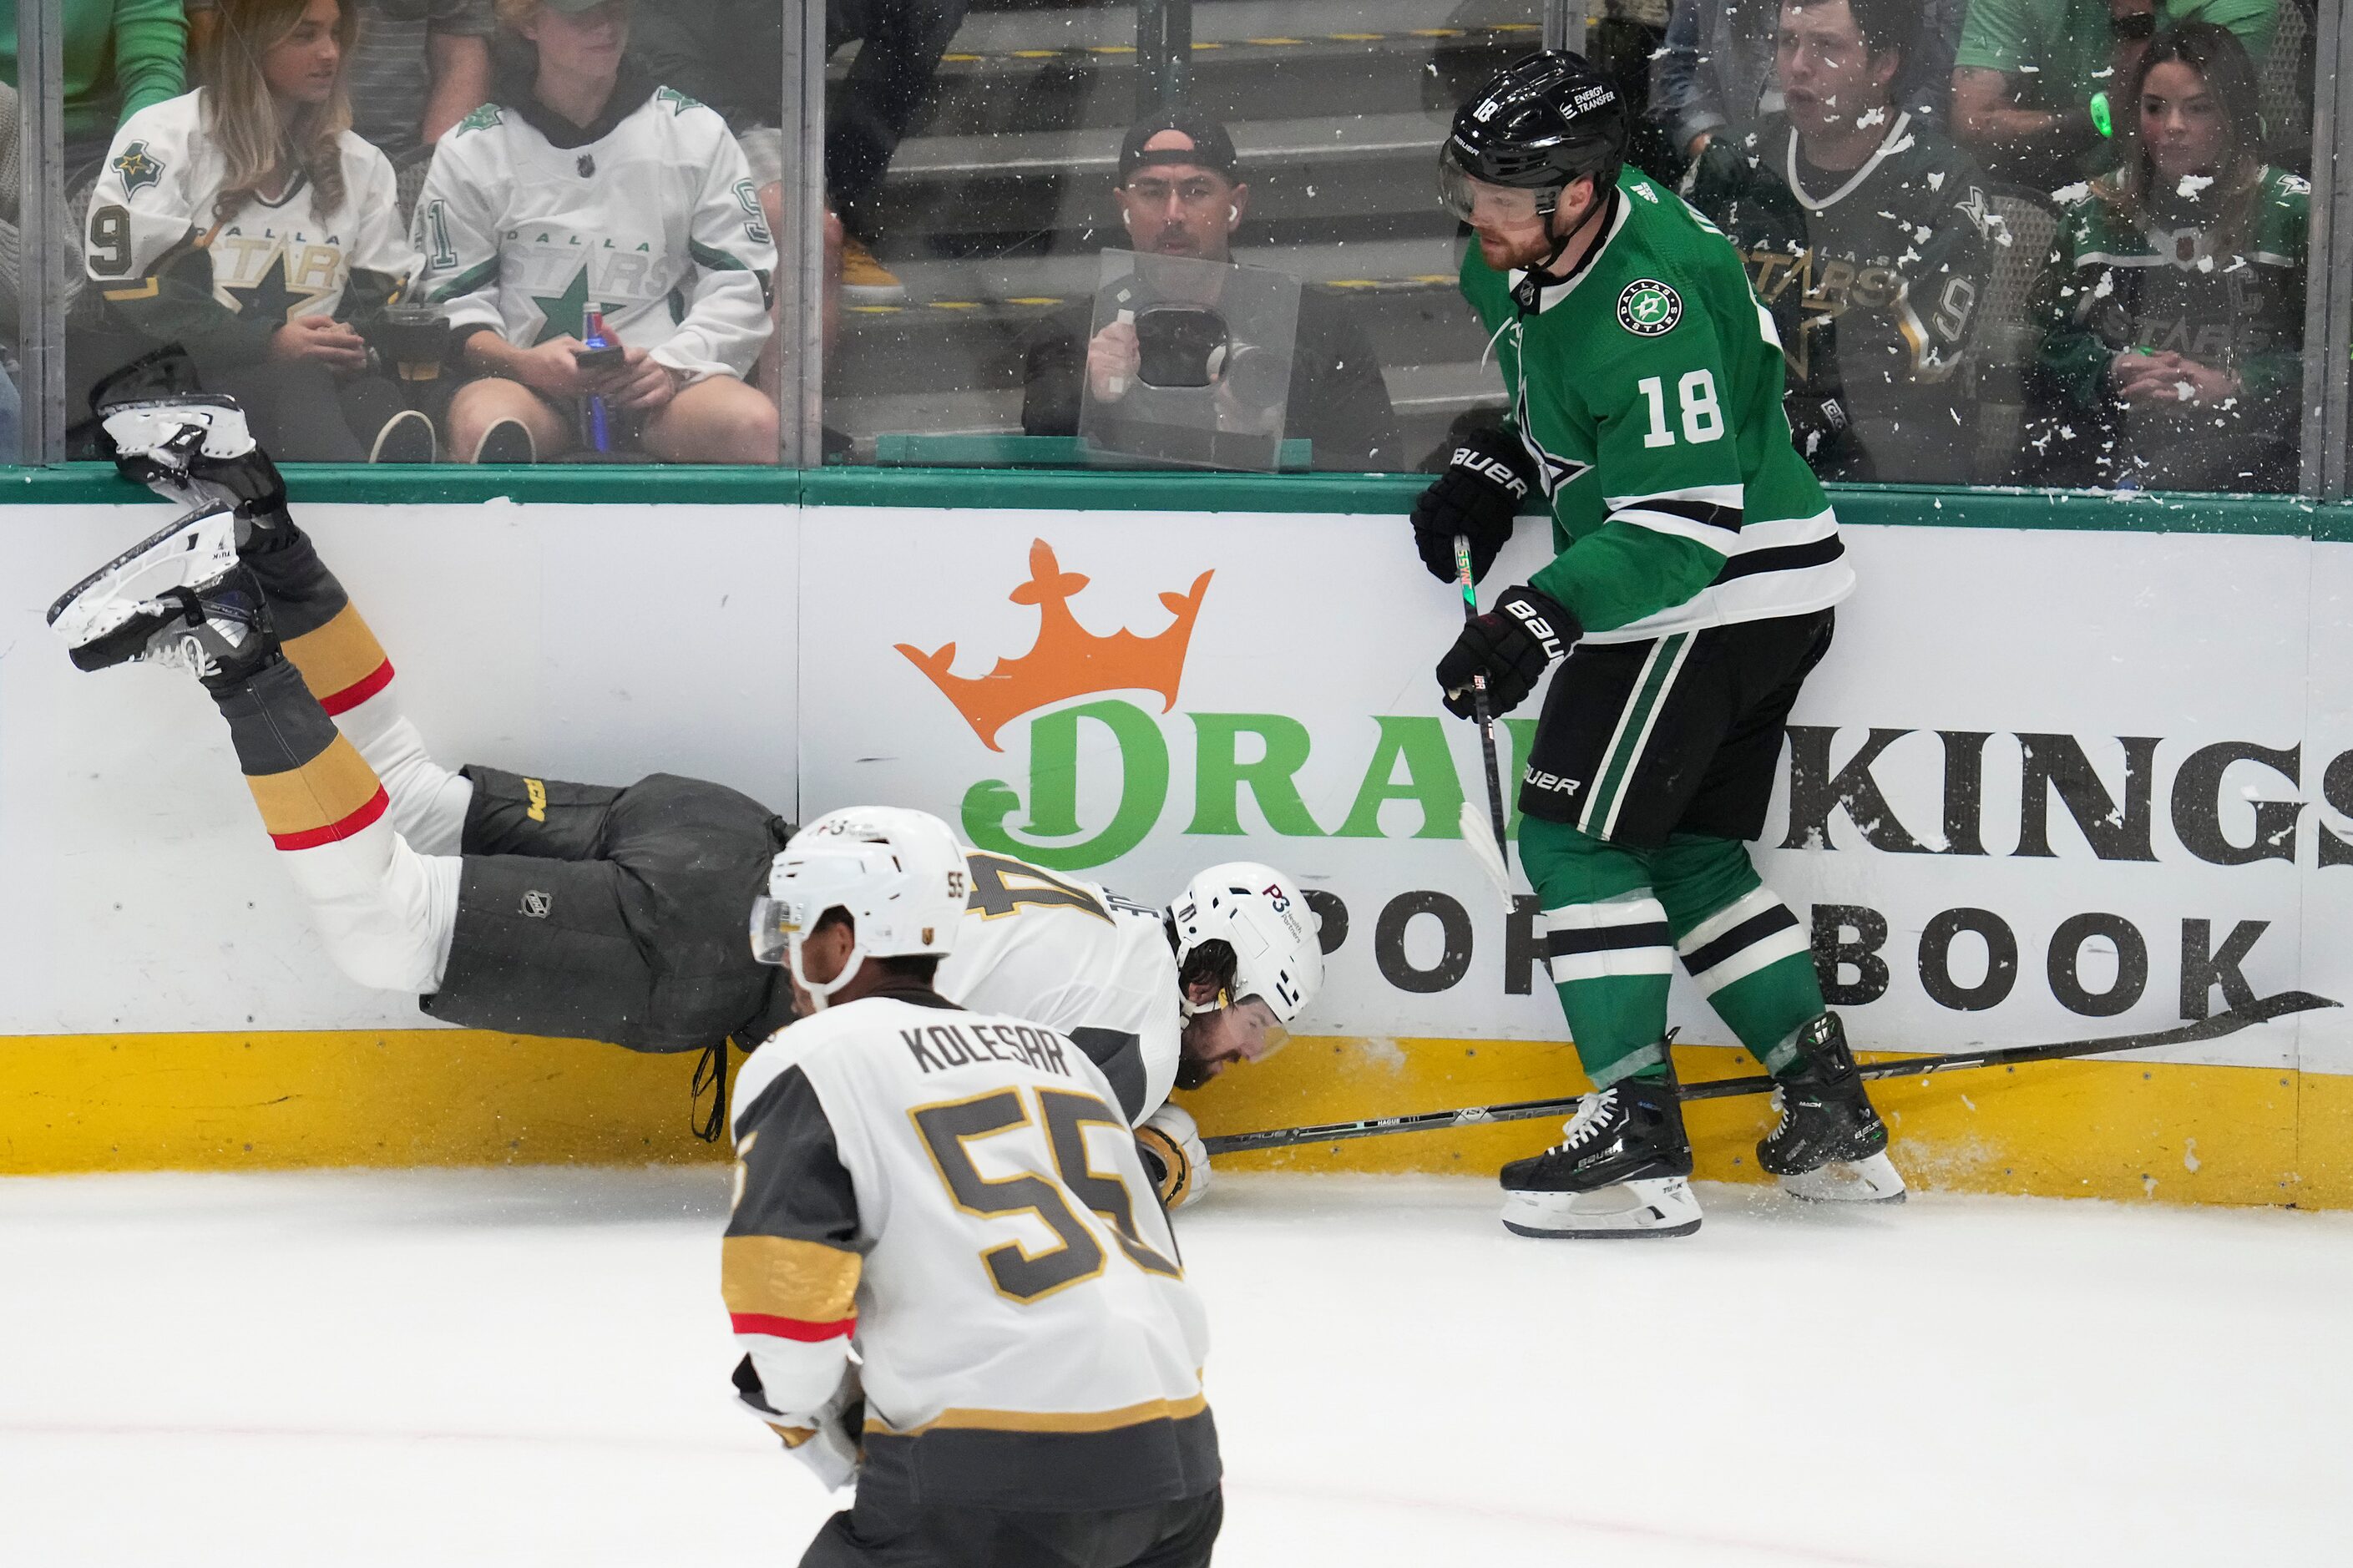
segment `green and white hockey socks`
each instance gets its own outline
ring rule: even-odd
[[[1529,816],[1522,822],[1520,855],[1539,899],[1538,936],[1580,1062],[1597,1088],[1630,1078],[1660,1079],[1669,1072],[1664,1045],[1669,977],[1678,958],[1741,1043],[1778,1077],[1796,1066],[1798,1033],[1825,1010],[1805,926],[1785,902],[1763,886],[1743,844],[1725,838],[1679,834],[1653,852],[1610,844],[1567,826]]]
[[[1825,1010],[1807,929],[1788,905],[1762,883],[1742,843],[1712,837],[1677,835],[1650,858],[1655,884],[1683,965],[1715,1010],[1742,1043],[1771,1073],[1781,1077],[1796,1064],[1798,1032]]]
[[[1669,1069],[1664,1044],[1668,988],[1675,956],[1667,911],[1650,888],[1651,871],[1643,857],[1564,825],[1525,816],[1520,839],[1522,860],[1539,898],[1538,939],[1581,1065],[1597,1089],[1630,1078],[1664,1079]]]

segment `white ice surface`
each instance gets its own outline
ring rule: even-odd
[[[1788,1565],[2302,1565],[2353,1563],[2353,1216],[1929,1197],[1891,1212],[1800,1211],[1761,1191],[1705,1188],[1706,1228],[1688,1242],[1579,1244],[1519,1241],[1499,1231],[1489,1185],[1462,1180],[1228,1178],[1179,1227],[1217,1333],[1208,1378],[1227,1455],[1229,1513],[1219,1564],[1785,1568]],[[281,1567],[791,1564],[828,1505],[728,1395],[733,1354],[715,1298],[723,1175],[709,1170],[90,1177],[0,1183],[0,1564]]]

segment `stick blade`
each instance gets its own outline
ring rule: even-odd
[[[1510,871],[1502,845],[1496,840],[1493,827],[1486,816],[1474,804],[1465,800],[1461,812],[1460,822],[1462,839],[1496,889],[1505,913],[1510,914],[1515,908]]]

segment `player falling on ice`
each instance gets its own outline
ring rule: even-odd
[[[984,927],[965,915],[966,865],[946,825],[920,812],[868,807],[837,811],[798,833],[775,862],[769,917],[784,959],[818,1009],[756,1053],[738,1083],[735,1201],[723,1244],[723,1292],[744,1357],[734,1377],[739,1394],[829,1487],[858,1480],[856,1502],[824,1525],[801,1561],[806,1568],[876,1564],[1065,1564],[1071,1568],[1189,1568],[1208,1563],[1222,1515],[1217,1436],[1201,1386],[1207,1324],[1106,1075],[1063,1034],[1009,1016],[962,1010],[934,987],[934,970]]]
[[[1669,976],[1677,956],[1725,1021],[1778,1081],[1779,1125],[1758,1144],[1759,1163],[1804,1197],[1888,1200],[1904,1193],[1836,1016],[1826,1010],[1800,921],[1758,878],[1744,845],[1761,832],[1791,702],[1832,639],[1832,607],[1853,585],[1831,508],[1792,444],[1782,405],[1784,355],[1733,247],[1674,195],[1623,166],[1626,115],[1608,80],[1574,53],[1540,53],[1510,66],[1458,113],[1440,158],[1444,203],[1476,231],[1461,268],[1462,289],[1492,334],[1512,403],[1506,429],[1466,443],[1414,509],[1418,550],[1435,576],[1455,581],[1454,535],[1468,535],[1475,574],[1493,563],[1529,484],[1550,500],[1556,557],[1466,626],[1436,671],[1451,711],[1470,717],[1478,676],[1498,714],[1524,700],[1557,660],[1520,793],[1522,860],[1538,897],[1549,969],[1592,1092],[1551,1152],[1504,1166],[1505,1225],[1525,1236],[1683,1235],[1701,1224],[1666,1032]]]
[[[454,773],[437,763],[397,705],[391,662],[288,509],[282,479],[228,398],[195,396],[117,405],[104,420],[123,471],[169,499],[204,503],[69,592],[49,614],[84,670],[143,660],[190,668],[215,699],[266,826],[337,966],[363,985],[417,994],[429,1016],[472,1028],[611,1042],[642,1052],[716,1051],[729,1039],[752,1048],[795,1016],[778,942],[755,960],[745,929],[792,828],[760,803],[717,784],[659,773],[621,789],[547,780],[476,765]],[[1167,910],[1142,907],[1008,858],[970,851],[974,932],[941,981],[957,1000],[1073,1031],[1118,1083],[1172,1205],[1198,1195],[1208,1180],[1207,1157],[1188,1113],[1165,1102],[1172,1084],[1195,1088],[1233,1062],[1260,1059],[1280,1046],[1322,982],[1317,921],[1293,882],[1268,867],[1239,861],[1205,869]]]

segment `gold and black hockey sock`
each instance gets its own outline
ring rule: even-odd
[[[388,657],[335,576],[327,569],[309,537],[288,520],[267,532],[277,537],[268,551],[248,550],[243,559],[262,585],[273,613],[283,649],[329,718],[348,711],[388,687],[395,674]]]
[[[353,837],[384,816],[389,800],[376,775],[336,726],[292,665],[273,661],[242,687],[215,696],[227,723],[239,763],[274,845],[282,851],[310,849]]]

